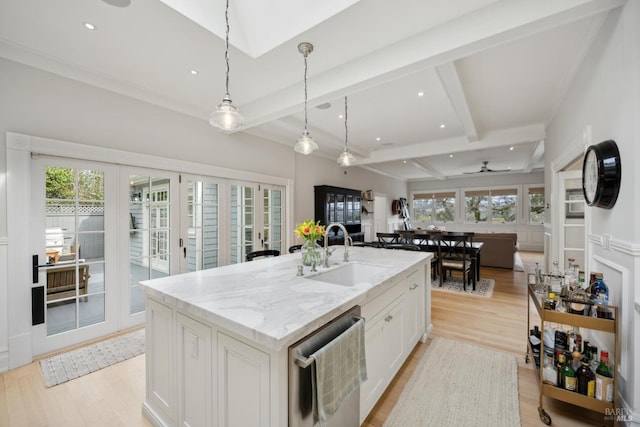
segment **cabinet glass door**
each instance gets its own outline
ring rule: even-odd
[[[329,193],[327,194],[326,195],[326,206],[325,204],[326,213],[325,217],[327,218],[327,225],[336,221],[336,217],[335,194]]]
[[[354,212],[353,210],[354,206],[353,199],[353,195],[347,195],[346,198],[346,223],[350,224],[353,223],[354,219]]]
[[[338,194],[334,197],[336,197],[336,207],[335,222],[344,223],[345,221],[345,195],[343,194]]]

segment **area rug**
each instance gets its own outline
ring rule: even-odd
[[[45,359],[41,360],[40,363],[45,385],[51,387],[71,380],[144,353],[145,347],[145,333],[144,328],[136,331],[119,336]]]
[[[495,283],[493,279],[489,279],[481,278],[476,281],[476,290],[474,291],[472,285],[468,284],[465,291],[463,287],[462,278],[458,276],[452,276],[440,286],[437,278],[432,281],[432,290],[457,293],[462,294],[490,298],[492,294]]]
[[[471,426],[513,427],[521,425],[519,409],[517,364],[516,356],[469,344],[436,337],[432,341],[400,395],[397,402],[384,423],[384,427]]]

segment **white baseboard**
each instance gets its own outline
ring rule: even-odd
[[[5,372],[9,370],[9,358],[8,347],[2,347],[4,348],[0,348],[0,373]]]
[[[9,338],[9,347],[11,351],[8,358],[8,368],[12,369],[29,364],[33,361],[32,342],[32,334],[30,332],[15,336]]]

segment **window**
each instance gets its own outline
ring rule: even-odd
[[[545,204],[544,187],[531,187],[528,189],[529,203],[529,223],[534,224],[543,224],[544,222]]]
[[[414,220],[418,222],[451,222],[455,221],[456,200],[456,194],[453,190],[449,192],[429,193],[414,194],[413,199],[413,210]]]
[[[494,224],[505,223],[512,223],[516,222],[517,214],[517,189],[514,188],[510,189],[478,190],[465,191],[465,217],[467,222],[490,222]]]

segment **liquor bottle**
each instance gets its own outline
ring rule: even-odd
[[[570,391],[576,391],[577,387],[577,379],[575,371],[572,366],[570,361],[566,358],[564,359],[567,360],[562,369],[562,373],[564,389]]]
[[[569,333],[569,349],[572,351],[576,351],[580,353],[582,353],[582,337],[579,332],[579,327],[577,326],[573,326],[573,330]]]
[[[562,290],[562,282],[563,278],[561,273],[559,269],[559,265],[558,261],[554,261],[552,270],[549,274],[549,293],[554,293],[558,296]]]
[[[608,303],[609,293],[608,288],[604,281],[601,273],[596,273],[595,281],[591,286],[590,291],[591,295],[591,299],[597,304],[602,304],[607,305]]]
[[[602,350],[601,353],[600,361],[596,370],[596,378],[595,395],[596,399],[611,402],[613,401],[613,375],[609,364],[607,351]]]
[[[575,277],[575,270],[574,266],[575,258],[568,258],[568,265],[564,273],[564,285],[568,290],[572,290],[574,288],[577,281],[577,277]]]
[[[590,368],[589,362],[586,358],[582,358],[581,365],[576,372],[578,392],[589,397],[595,397],[595,376],[594,372]]]
[[[562,351],[558,356],[558,360],[556,366],[557,378],[556,382],[557,386],[564,389],[565,387],[564,377],[563,372],[565,364],[566,358],[565,354]]]

